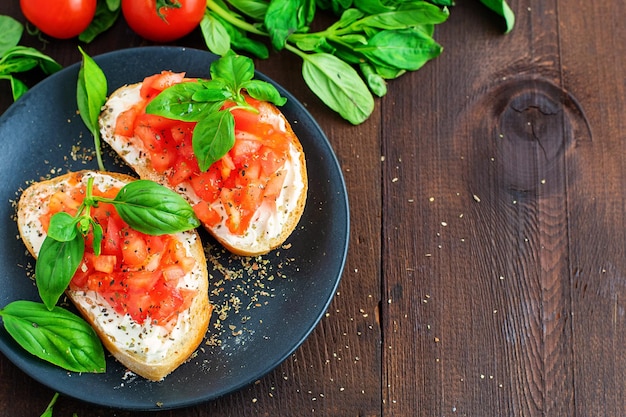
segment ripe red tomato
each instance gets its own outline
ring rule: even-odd
[[[77,36],[87,28],[93,19],[96,10],[97,0],[58,0],[54,1],[46,0],[20,0],[20,5],[22,12],[27,19],[44,33],[52,37],[62,39],[67,39]]]
[[[204,15],[206,6],[206,0],[122,0],[122,11],[126,21],[133,31],[144,38],[156,42],[169,42],[185,36],[198,26]],[[178,2],[180,7],[169,6]],[[159,11],[164,17],[159,16]]]

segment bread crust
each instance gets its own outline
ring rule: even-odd
[[[144,353],[141,346],[130,349],[103,327],[103,318],[97,315],[107,303],[93,292],[75,291],[69,288],[65,291],[68,297],[97,333],[106,349],[121,363],[134,373],[153,381],[160,381],[189,358],[202,341],[208,328],[212,307],[208,298],[208,271],[203,247],[196,230],[174,234],[178,239],[187,241],[187,255],[197,260],[190,277],[197,286],[197,291],[189,309],[180,314],[177,325],[185,326],[186,332],[179,332],[178,337],[167,349],[162,358],[154,358]],[[52,179],[32,184],[21,195],[17,209],[17,222],[21,237],[28,251],[36,258],[45,234],[38,217],[47,211],[47,198],[58,191],[71,186],[72,178],[83,178],[88,175],[103,178],[108,177],[126,183],[137,179],[124,174],[87,171],[69,173]],[[109,320],[113,314],[116,320],[122,320],[121,316],[109,307],[107,312]],[[159,329],[153,325],[153,330],[164,332],[165,328]]]
[[[272,104],[268,102],[261,102],[262,110],[273,117],[279,117],[291,142],[292,155],[297,155],[297,161],[291,161],[298,171],[297,176],[302,182],[303,186],[298,191],[296,204],[288,211],[279,230],[258,235],[252,244],[244,238],[240,238],[234,235],[225,233],[223,228],[215,228],[205,225],[205,229],[221,244],[232,253],[244,256],[255,256],[265,254],[282,245],[295,229],[304,211],[307,196],[308,182],[305,155],[302,145],[284,115]],[[114,134],[117,116],[141,100],[139,92],[142,83],[137,83],[121,87],[111,94],[104,106],[99,120],[102,139],[110,145],[113,149],[141,178],[149,179],[171,188],[166,174],[160,174],[152,169],[149,159],[149,153],[141,140],[135,137],[129,138]],[[174,189],[192,204],[199,202],[200,198],[194,193],[190,184],[185,182]],[[249,230],[255,230],[258,225],[254,223],[250,225]]]

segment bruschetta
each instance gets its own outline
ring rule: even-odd
[[[174,83],[195,81],[185,78],[185,74],[164,71],[136,84],[123,86],[110,95],[100,116],[101,137],[134,169],[141,178],[150,179],[177,191],[189,201],[203,225],[215,239],[234,254],[249,256],[264,254],[282,245],[296,227],[304,210],[307,192],[307,174],[304,152],[301,144],[284,115],[273,104],[247,97],[247,102],[259,111],[233,110],[235,125],[235,140],[233,148],[205,171],[200,170],[192,148],[191,139],[195,123],[171,120],[145,112],[146,104],[161,91]]]
[[[82,260],[65,293],[84,317],[93,327],[107,349],[114,357],[131,371],[150,380],[161,380],[189,358],[205,337],[212,309],[208,297],[208,273],[203,247],[196,230],[158,236],[146,235],[131,228],[120,217],[112,205],[100,202],[90,210],[92,217],[103,229],[100,254],[95,255],[92,231],[85,239],[85,250]],[[88,179],[93,177],[93,195],[113,198],[121,187],[136,179],[127,175],[89,171],[78,171],[33,184],[23,192],[18,202],[17,217],[19,232],[26,247],[34,257],[38,256],[46,235],[51,216],[61,211],[72,215],[83,200]]]

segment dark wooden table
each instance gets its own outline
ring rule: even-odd
[[[419,71],[390,82],[388,95],[377,101],[374,115],[361,126],[350,125],[325,108],[305,86],[299,73],[300,59],[284,53],[256,63],[257,68],[290,90],[314,115],[331,141],[345,175],[351,207],[351,243],[345,272],[329,311],[305,343],[279,367],[255,383],[218,400],[189,408],[145,415],[210,416],[617,416],[626,414],[626,215],[626,2],[599,3],[580,0],[511,0],[517,19],[514,31],[503,36],[501,21],[475,1],[459,0],[448,22],[438,27],[436,37],[446,51]],[[32,380],[0,354],[0,416],[39,416],[55,392]],[[127,47],[147,45],[121,22],[84,49],[92,55]],[[63,396],[55,406],[55,416],[130,416],[134,413],[97,407]],[[44,51],[66,66],[79,60],[75,40],[46,43]],[[0,12],[22,20],[17,0],[1,1]],[[10,106],[8,83],[0,80],[0,112]],[[201,38],[196,32],[176,44],[202,48]],[[25,36],[30,45],[43,46],[38,40]]]

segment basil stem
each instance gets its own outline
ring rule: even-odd
[[[45,74],[51,74],[63,68],[55,60],[34,48],[22,46],[18,45],[21,39],[25,27],[18,21],[8,16],[0,15],[0,32],[2,35],[0,38],[0,80],[4,79],[10,82],[13,100],[15,101],[21,97],[29,88],[24,83],[16,78],[14,74],[31,70],[38,66]]]
[[[99,170],[105,170],[101,154],[101,146],[100,133],[98,121],[102,107],[106,101],[107,95],[107,82],[106,77],[103,72],[93,59],[86,54],[79,46],[83,59],[78,76],[76,95],[78,108],[81,117],[84,123],[94,137],[94,143]]]
[[[103,347],[96,333],[88,323],[78,316],[60,307],[49,309],[42,304],[30,301],[20,300],[10,303],[0,310],[0,315],[3,319],[5,328],[18,344],[30,353],[39,358],[70,371],[101,373],[105,371],[106,365]]]

